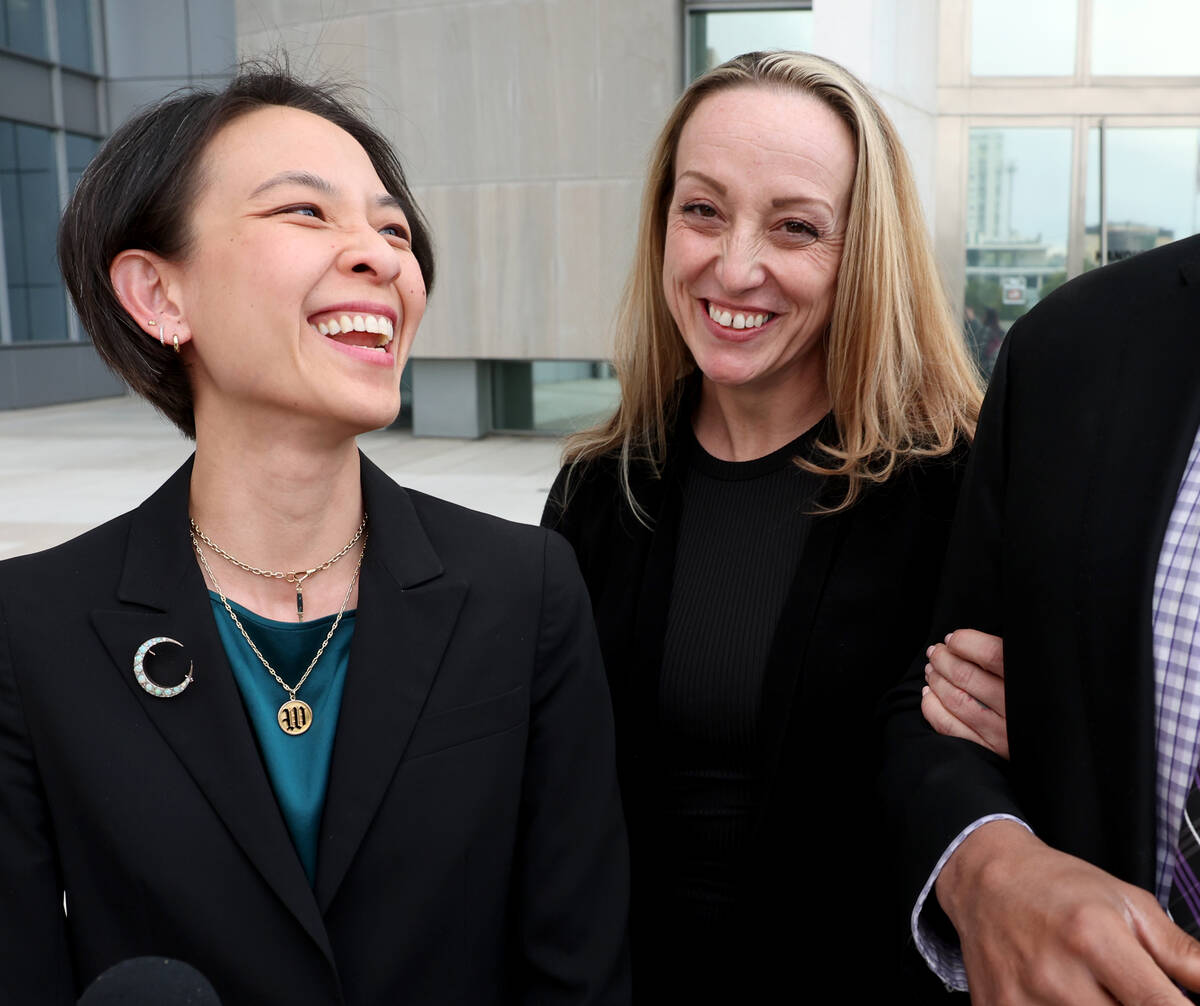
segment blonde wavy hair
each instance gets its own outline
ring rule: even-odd
[[[946,455],[960,439],[972,438],[982,396],[980,379],[950,308],[937,270],[908,159],[892,123],[862,83],[837,63],[811,54],[796,52],[759,53],[737,56],[696,79],[678,100],[654,146],[642,199],[637,246],[617,321],[614,363],[621,389],[620,405],[609,420],[568,438],[563,461],[573,467],[605,455],[617,457],[622,488],[635,514],[645,517],[630,488],[630,468],[641,463],[660,475],[678,406],[682,379],[696,368],[667,306],[661,283],[667,212],[675,182],[675,156],[683,127],[700,103],[715,92],[744,87],[780,88],[812,95],[833,110],[847,125],[858,149],[848,222],[830,322],[825,338],[826,377],[838,442],[817,444],[829,463],[804,465],[829,476],[844,476],[846,491],[834,511],[850,506],[868,484],[884,482],[910,459]]]

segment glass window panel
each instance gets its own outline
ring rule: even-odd
[[[83,171],[97,152],[100,146],[99,141],[88,137],[68,133],[65,137],[69,188],[73,191]]]
[[[571,433],[595,424],[612,415],[619,399],[619,386],[611,365],[601,361],[496,361],[492,368],[493,427],[498,430],[519,430],[558,434]]]
[[[26,329],[29,341],[60,341],[68,339],[63,286],[57,274],[47,282],[32,282],[28,288],[29,319]]]
[[[990,373],[1002,337],[1014,320],[1066,280],[1071,177],[1072,131],[1068,128],[976,128],[970,130],[967,193],[965,331],[970,345],[985,373]]]
[[[580,430],[606,419],[614,413],[619,397],[619,385],[612,367],[607,362],[573,361],[535,361],[532,366],[534,430],[559,434]]]
[[[50,131],[36,127],[0,122],[0,207],[4,222],[5,255],[13,341],[62,340],[67,338],[64,292],[55,256],[55,242],[59,208],[53,139]]]
[[[812,11],[805,9],[795,10],[694,12],[688,16],[691,35],[691,51],[689,55],[689,80],[727,60],[743,53],[761,50],[812,50]]]
[[[65,135],[68,177],[68,182],[71,192],[75,189],[82,173],[100,148],[100,141],[92,138],[68,133]],[[90,336],[83,330],[73,305],[68,298],[67,308],[78,331],[85,340]],[[411,427],[411,418],[408,423]]]
[[[1093,0],[1091,71],[1094,75],[1176,76],[1200,76],[1200,3],[1193,0]]]
[[[1084,243],[1082,269],[1086,271],[1101,265],[1101,258],[1099,237],[1100,195],[1099,163],[1100,132],[1098,128],[1089,129],[1087,144],[1087,155],[1085,179],[1086,198]]]
[[[1200,232],[1200,128],[1155,128],[1110,128],[1105,130],[1105,175],[1107,234],[1107,261],[1113,262],[1170,242]],[[1099,129],[1090,130],[1087,172],[1087,202],[1083,267],[1088,270],[1101,264],[1100,230]]]
[[[94,69],[92,49],[92,31],[90,19],[90,0],[56,0],[59,39],[60,61],[65,65],[89,71]]]
[[[1074,74],[1077,0],[973,0],[971,7],[971,72],[978,76],[1069,76]]]
[[[15,287],[10,283],[9,290],[9,305],[13,339],[14,342],[24,342],[29,341],[30,326],[29,321],[28,287],[24,285]]]
[[[45,17],[43,0],[0,0],[0,46],[43,59],[49,58],[45,28]]]
[[[16,301],[19,288],[22,308],[26,306],[24,297],[25,275],[24,246],[19,214],[20,204],[16,152],[16,127],[13,123],[0,121],[0,217],[4,219],[3,235],[5,251],[5,262],[11,303]],[[13,319],[14,332],[24,331],[17,323],[15,312]]]
[[[0,172],[16,172],[16,123],[0,119]]]

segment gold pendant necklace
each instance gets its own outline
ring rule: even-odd
[[[294,687],[288,685],[274,669],[255,644],[232,608],[209,565],[197,538],[198,530],[193,520],[192,525],[191,542],[227,613],[257,658],[280,686],[288,693],[289,699],[280,706],[277,715],[277,722],[281,730],[290,736],[297,736],[306,732],[313,723],[312,708],[305,702],[297,698],[297,694],[315,667],[335,633],[346,610],[350,596],[359,577],[366,545],[365,515],[351,546],[361,535],[363,543],[351,580],[333,624],[304,673]],[[337,555],[326,566],[340,558],[350,546]],[[208,546],[215,548],[204,536],[200,535]]]
[[[266,578],[278,579],[295,585],[296,593],[297,619],[303,622],[303,584],[310,577],[329,568],[352,549],[364,533],[367,522],[366,511],[354,535],[342,549],[328,560],[316,567],[302,570],[284,571],[270,571],[253,566],[238,559],[220,547],[203,533],[194,520],[190,518],[190,523],[193,540],[197,537],[216,554],[232,564],[254,575]]]

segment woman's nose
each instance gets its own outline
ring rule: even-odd
[[[762,284],[765,276],[765,270],[762,263],[760,242],[751,235],[732,231],[726,238],[717,265],[717,278],[728,291],[738,291],[752,289]]]
[[[341,267],[350,272],[367,275],[382,283],[391,283],[399,275],[403,259],[399,250],[383,235],[372,228],[364,227],[355,230],[347,239],[346,244],[339,257]]]

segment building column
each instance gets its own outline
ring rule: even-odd
[[[492,398],[490,361],[462,359],[414,359],[410,363],[413,373],[413,435],[478,439],[491,431]]]

